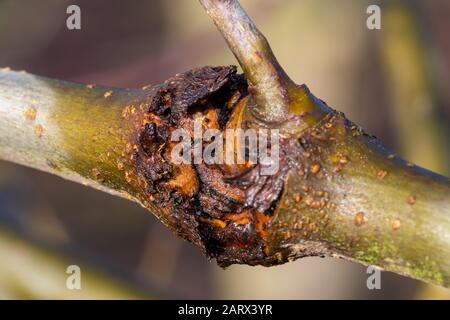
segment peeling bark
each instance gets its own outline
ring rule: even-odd
[[[246,82],[242,75],[236,75],[236,67],[221,67],[215,68],[205,67],[177,75],[158,88],[144,117],[143,125],[137,139],[137,146],[134,156],[140,183],[149,201],[164,209],[161,217],[172,230],[185,239],[195,244],[211,258],[216,258],[221,265],[236,263],[258,264],[266,259],[264,252],[264,232],[265,224],[270,218],[269,207],[279,198],[282,183],[271,184],[261,180],[257,166],[230,167],[226,165],[209,165],[204,162],[196,164],[174,164],[171,158],[171,152],[175,143],[170,141],[171,132],[182,127],[189,133],[193,133],[195,121],[202,123],[203,129],[217,128],[223,132],[227,129],[237,107],[248,95]],[[262,191],[264,199],[258,198],[257,194]],[[249,200],[252,193],[252,201]]]

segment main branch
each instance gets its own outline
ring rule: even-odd
[[[139,202],[181,237],[197,245],[204,253],[224,266],[235,263],[273,265],[312,255],[342,257],[441,285],[450,286],[450,184],[448,179],[412,165],[382,147],[380,142],[310,93],[306,86],[297,86],[289,80],[276,61],[266,41],[235,0],[201,0],[224,35],[244,70],[245,75],[237,75],[235,67],[204,67],[179,74],[156,87],[141,89],[118,89],[69,83],[6,70],[0,71],[0,158],[50,172]],[[229,129],[269,127],[280,129],[279,154],[279,170],[270,176],[260,175],[261,162],[236,165],[204,162],[178,163],[172,157],[176,143],[170,138],[177,128],[193,134],[199,124],[202,129],[215,129],[227,136]],[[275,145],[267,145],[267,154],[273,154]]]

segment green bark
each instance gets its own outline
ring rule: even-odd
[[[352,128],[345,124],[342,116],[336,115],[333,120],[326,122],[318,130],[322,136],[320,140],[312,138],[312,145],[308,157],[301,157],[302,167],[298,170],[293,170],[287,180],[285,190],[271,227],[276,231],[269,242],[273,244],[275,250],[279,250],[282,258],[293,259],[311,252],[310,248],[316,246],[315,254],[342,257],[426,281],[446,286],[450,285],[450,185],[448,179],[408,163],[384,149],[375,138],[363,134],[356,128]],[[320,171],[314,175],[311,169],[316,164],[320,165]],[[307,132],[302,136],[308,136]]]

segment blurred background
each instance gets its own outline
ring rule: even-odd
[[[450,298],[450,291],[389,273],[382,273],[381,290],[367,290],[366,267],[342,260],[307,258],[273,268],[234,266],[222,271],[213,261],[207,261],[197,249],[175,237],[144,209],[135,204],[53,176],[6,162],[0,162],[0,298],[159,298],[332,299],[385,299]],[[450,115],[450,0],[389,1],[341,0],[242,0],[242,4],[268,39],[281,64],[297,84],[306,83],[313,93],[378,137],[390,148],[414,163],[448,176],[450,172],[450,145],[449,141]],[[122,87],[137,87],[158,83],[175,74],[197,66],[237,64],[224,41],[196,0],[75,1],[59,0],[0,0],[0,66],[66,80]],[[82,290],[66,290],[66,267],[79,264],[82,274]],[[69,31],[66,27],[66,8],[71,4],[80,5],[82,30]],[[381,6],[381,31],[366,28],[367,8],[371,3]]]

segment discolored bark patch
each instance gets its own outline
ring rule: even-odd
[[[280,170],[273,176],[260,176],[258,164],[247,164],[238,166],[220,165],[211,165],[204,162],[193,164],[175,164],[171,158],[171,151],[176,143],[170,141],[171,133],[178,128],[183,128],[188,132],[193,133],[194,122],[200,122],[204,129],[212,128],[224,131],[227,127],[231,126],[239,105],[245,103],[248,96],[247,85],[244,76],[236,74],[236,67],[230,67],[206,67],[189,71],[175,76],[157,88],[154,96],[150,99],[141,129],[137,138],[136,149],[133,156],[141,185],[150,202],[161,208],[163,213],[159,218],[181,237],[197,245],[211,258],[216,258],[220,265],[225,266],[235,263],[256,264],[266,264],[275,258],[267,256],[266,243],[266,229],[270,224],[275,206],[283,188],[285,178],[294,161],[285,147],[280,148]],[[292,140],[280,142],[284,145]]]

